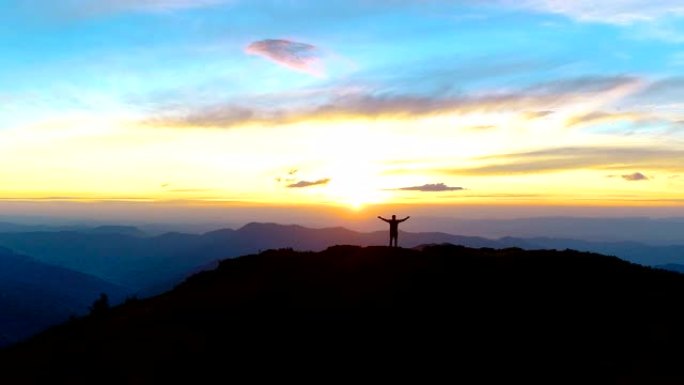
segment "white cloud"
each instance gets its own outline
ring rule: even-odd
[[[605,0],[601,1],[589,0],[500,0],[506,5],[518,8],[525,8],[539,11],[565,15],[571,18],[582,21],[625,25],[651,21],[664,17],[684,15],[684,3],[679,0],[662,0],[658,1],[646,0]]]
[[[232,0],[99,0],[95,1],[85,0],[73,0],[61,5],[71,8],[87,15],[104,13],[133,12],[167,12],[185,9],[199,8],[217,5],[232,2]]]

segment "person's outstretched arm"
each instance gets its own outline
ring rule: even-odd
[[[384,218],[380,216],[376,217],[386,222],[389,222],[389,220]]]
[[[407,217],[399,221],[399,222],[403,222],[409,219],[410,217],[411,216],[407,216]]]

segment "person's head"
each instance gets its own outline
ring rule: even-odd
[[[396,215],[392,215],[392,218],[393,220],[396,219]]]

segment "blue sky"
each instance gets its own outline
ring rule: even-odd
[[[535,8],[511,7],[500,1],[484,7],[475,2],[383,1],[336,1],[321,3],[301,1],[205,2],[205,6],[192,6],[193,1],[107,1],[7,2],[8,7],[1,17],[4,26],[0,41],[3,51],[3,69],[0,85],[15,100],[36,98],[37,92],[44,103],[77,109],[89,104],[80,93],[102,94],[113,103],[134,104],[141,98],[154,99],[161,94],[196,90],[215,93],[221,98],[345,84],[365,81],[380,89],[405,94],[425,92],[426,85],[449,87],[464,92],[486,88],[512,88],[565,77],[628,74],[652,79],[676,75],[684,63],[684,52],[673,35],[681,21],[667,17],[661,28],[659,21],[636,21],[625,24],[604,23],[582,20],[581,15],[545,13]],[[262,39],[284,39],[316,45],[326,62],[326,76],[322,79],[311,79],[244,54],[244,46]],[[668,38],[658,37],[660,27]],[[444,71],[451,71],[451,76],[443,76]]]
[[[2,199],[97,199],[278,201],[360,205],[381,202],[482,202],[499,197],[520,200],[520,204],[598,201],[605,205],[679,204],[678,192],[684,185],[679,157],[684,153],[684,76],[684,7],[676,2],[616,1],[598,5],[588,1],[529,0],[457,1],[359,1],[122,0],[4,1],[0,22],[0,141],[5,141]],[[359,152],[348,167],[339,162],[346,152],[324,150],[343,143]],[[583,186],[582,194],[568,193],[572,186]]]

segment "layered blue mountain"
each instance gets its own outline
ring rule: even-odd
[[[147,236],[135,227],[115,226],[65,231],[43,231],[0,233],[0,246],[4,246],[33,257],[43,262],[86,273],[127,288],[133,293],[144,295],[158,293],[172,287],[190,274],[214,266],[218,260],[269,249],[290,247],[299,250],[322,250],[332,244],[346,244],[364,246],[386,244],[388,240],[386,231],[363,233],[339,227],[334,228],[312,229],[295,225],[283,225],[264,223],[251,223],[237,230],[223,229],[201,234],[169,233],[157,236]],[[415,233],[401,232],[399,238],[401,246],[410,247],[427,244],[451,243],[472,247],[488,247],[492,248],[517,247],[530,250],[539,249],[571,249],[617,256],[631,262],[652,266],[684,263],[684,245],[656,246],[633,242],[596,242],[557,238],[518,238],[506,237],[497,240],[440,233]]]
[[[18,254],[7,248],[0,248],[0,346],[21,340],[51,325],[63,322],[70,317],[87,313],[89,305],[102,293],[109,295],[113,302],[119,301],[126,293],[126,289],[93,276],[64,268],[43,263],[25,255]]]
[[[134,230],[122,231],[44,231],[17,233],[0,233],[0,245],[32,256],[44,262],[87,273],[129,288],[133,291],[147,292],[151,288],[169,288],[191,273],[209,266],[221,259],[272,248],[290,247],[302,250],[321,250],[332,244],[378,245],[386,242],[386,232],[362,233],[340,228],[311,229],[295,225],[284,225],[251,223],[237,230],[224,229],[202,234],[169,233],[152,237],[144,237]],[[446,242],[477,247],[499,247],[498,242],[476,237],[463,237],[440,233],[404,233],[401,242],[408,246],[430,243],[442,243]]]

